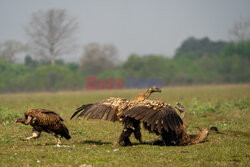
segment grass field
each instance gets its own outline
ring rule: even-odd
[[[118,138],[122,130],[122,124],[103,121],[78,119],[69,120],[74,110],[82,104],[93,103],[112,96],[133,99],[137,93],[145,91],[143,90],[110,90],[66,92],[36,93],[4,94],[0,95],[0,166],[78,166],[82,165],[101,166],[202,166],[249,166],[250,162],[250,85],[224,85],[220,86],[177,87],[164,88],[161,94],[155,93],[149,99],[157,99],[168,102],[174,105],[176,101],[180,101],[188,110],[186,117],[189,133],[198,133],[196,127],[205,127],[216,126],[223,134],[216,134],[211,131],[207,142],[201,144],[185,146],[154,146],[145,144],[141,145],[131,136],[132,142],[136,145],[129,147],[125,147],[117,145]],[[69,141],[63,139],[63,143],[66,147],[55,147],[56,142],[53,136],[45,133],[38,139],[28,142],[19,140],[20,138],[31,135],[31,126],[26,126],[14,123],[17,118],[23,116],[23,113],[30,108],[44,108],[53,110],[60,114],[69,130],[72,137]],[[142,130],[144,141],[149,142],[159,137]]]

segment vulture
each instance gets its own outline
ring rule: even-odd
[[[29,140],[31,139],[40,137],[41,132],[43,131],[45,132],[54,134],[54,135],[57,140],[57,145],[60,145],[61,143],[61,138],[63,137],[68,140],[72,137],[69,134],[69,132],[66,126],[64,125],[63,120],[58,114],[53,111],[48,110],[44,109],[28,109],[24,114],[25,118],[20,118],[16,120],[17,123],[21,123],[27,125],[31,125],[33,128],[32,132],[32,136],[22,139],[25,140]]]
[[[94,104],[90,104],[82,105],[81,107],[77,108],[75,113],[71,116],[71,119],[77,115],[79,112],[80,114],[76,117],[83,117],[89,119],[102,119],[113,122],[118,121],[123,123],[126,124],[121,116],[124,111],[132,107],[138,103],[145,101],[152,93],[156,92],[160,92],[162,91],[158,88],[154,86],[155,87],[150,87],[144,94],[140,94],[136,96],[135,100],[130,100],[123,98],[119,98],[111,97],[107,99],[105,99],[99,102]],[[137,140],[141,143],[142,143],[140,129],[139,123],[138,126],[139,128],[132,132],[134,133]],[[125,121],[129,122],[128,120]]]
[[[152,144],[169,145],[173,146],[176,145],[184,145],[200,143],[205,141],[208,135],[208,129],[206,128],[198,134],[187,134],[186,130],[186,126],[183,122],[182,118],[184,118],[186,110],[180,103],[177,103],[178,108],[177,109],[181,112],[180,117],[174,108],[168,104],[157,101],[149,102],[147,103],[140,103],[127,110],[123,112],[122,116],[124,120],[130,120],[125,122],[125,127],[120,137],[119,142],[123,142],[127,145],[131,145],[129,138],[132,132],[136,129],[138,129],[138,125],[142,122],[145,129],[156,134],[161,136],[161,140],[157,140]]]
[[[123,111],[128,108],[135,104],[148,98],[152,93],[156,92],[160,92],[162,91],[158,88],[154,86],[155,87],[151,87],[143,94],[138,94],[135,99],[136,100],[130,100],[123,98],[119,98],[111,97],[107,99],[105,99],[100,102],[93,104],[82,105],[81,107],[77,108],[75,113],[72,115],[71,119],[76,116],[80,111],[81,113],[77,116],[80,117],[82,116],[88,119],[102,119],[115,122],[116,121],[123,121],[120,117]]]
[[[183,121],[184,120],[186,112],[186,109],[178,102],[176,103],[177,107],[175,107],[180,113],[180,117]],[[187,125],[184,121],[183,123],[183,127],[185,131],[187,129]]]

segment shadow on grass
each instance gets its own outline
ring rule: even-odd
[[[38,146],[57,146],[57,143],[38,143],[36,144],[35,142],[34,144],[30,144],[31,146],[35,146],[33,145]],[[62,145],[63,145],[63,144],[62,143]]]
[[[111,145],[114,143],[108,142],[104,142],[100,140],[96,141],[92,140],[86,140],[79,143],[82,144],[86,144],[99,145],[109,144]]]
[[[114,142],[107,142],[99,140],[98,141],[92,140],[86,140],[79,143],[82,144],[88,144],[92,145],[90,144],[95,145],[119,145],[118,143]],[[133,143],[131,144],[135,146],[138,145],[153,145],[153,142],[144,142],[142,143]],[[123,146],[125,145],[120,145],[122,146]]]

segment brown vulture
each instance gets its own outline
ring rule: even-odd
[[[69,134],[69,132],[65,125],[64,126],[63,120],[58,114],[53,111],[48,110],[44,109],[29,109],[24,113],[25,117],[26,118],[20,118],[16,120],[17,124],[18,122],[26,125],[30,125],[33,127],[32,136],[22,139],[25,140],[29,140],[31,139],[40,137],[41,132],[43,131],[45,132],[54,134],[57,140],[57,144],[60,145],[61,143],[61,137],[65,137],[68,141],[71,137]]]
[[[84,105],[78,108],[76,112],[72,115],[71,119],[79,113],[78,117],[83,117],[89,119],[102,119],[110,121],[120,121],[124,124],[124,128],[120,136],[119,140],[119,144],[122,144],[124,142],[125,145],[131,145],[129,137],[133,132],[136,139],[141,143],[142,143],[140,128],[140,122],[145,122],[147,127],[152,131],[156,132],[156,129],[161,132],[162,125],[166,131],[175,131],[183,128],[183,122],[179,115],[176,113],[175,109],[168,104],[164,102],[153,100],[142,100],[144,101],[129,100],[122,98],[109,98],[95,104]],[[161,134],[158,131],[157,134]]]
[[[111,97],[100,102],[93,104],[82,105],[81,107],[77,108],[76,112],[72,115],[71,119],[77,115],[79,113],[78,117],[83,117],[89,119],[102,119],[115,122],[115,121],[119,121],[124,123],[123,118],[121,118],[122,113],[126,110],[132,107],[138,103],[140,103],[146,100],[152,93],[156,92],[160,92],[162,91],[158,88],[154,87],[150,87],[146,92],[145,94],[140,94],[134,99],[136,100],[130,100],[123,98],[119,98]],[[140,129],[139,123],[138,125],[139,128],[132,132],[135,134],[136,139],[138,139],[140,143],[142,143]]]
[[[169,105],[162,105],[161,102],[155,101],[154,103],[142,104],[138,104],[127,110],[123,112],[122,117],[124,117],[124,120],[130,120],[125,122],[125,127],[120,137],[120,142],[124,141],[126,145],[131,145],[129,138],[133,130],[138,128],[138,124],[141,122],[143,123],[145,128],[150,132],[154,132],[156,135],[160,135],[162,139],[155,142],[155,144],[168,145],[184,145],[200,143],[205,141],[208,135],[208,129],[206,128],[199,134],[193,135],[187,134],[185,125],[180,117],[184,118],[183,115],[179,116],[176,112],[174,108]],[[178,103],[177,104],[180,110],[184,110],[185,108]],[[126,123],[128,124],[126,127]]]
[[[117,98],[111,97],[100,102],[93,104],[82,105],[81,107],[77,108],[76,112],[72,115],[71,119],[77,115],[79,113],[78,117],[83,117],[87,119],[102,119],[114,122],[117,121],[124,123],[123,117],[122,119],[121,117],[122,113],[133,106],[138,103],[137,101],[133,100],[128,100],[124,98]],[[140,129],[141,128],[137,128],[136,131],[133,131],[137,140],[139,140],[140,143],[142,143]],[[140,127],[139,125],[138,123],[138,127]]]

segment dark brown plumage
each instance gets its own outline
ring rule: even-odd
[[[122,116],[126,116],[134,118],[137,120],[141,120],[140,121],[147,124],[146,125],[148,128],[149,126],[151,131],[155,130],[155,129],[159,132],[161,132],[161,130],[163,127],[165,131],[174,130],[176,130],[176,128],[181,128],[183,123],[182,120],[176,112],[171,106],[164,106],[157,108],[154,109],[155,106],[152,105],[151,107],[143,106],[139,105],[134,107],[129,110],[125,111]]]
[[[174,108],[169,105],[165,106],[164,105],[159,107],[154,105],[150,106],[142,106],[138,105],[140,106],[135,106],[128,110],[123,112],[123,116],[131,122],[135,122],[134,124],[135,126],[129,129],[136,129],[136,125],[141,122],[143,123],[145,128],[150,132],[154,132],[156,135],[160,135],[162,139],[155,142],[162,145],[184,145],[200,143],[205,141],[208,135],[208,129],[206,128],[199,134],[187,134],[182,120],[176,112]],[[126,129],[120,138],[120,143],[123,139],[124,143],[131,144],[128,137],[132,134]]]
[[[122,117],[124,117],[124,120],[129,120],[130,122],[134,122],[133,126],[129,127],[125,127],[120,137],[119,143],[125,142],[123,143],[126,145],[131,145],[129,138],[132,132],[137,129],[141,127],[139,127],[140,122],[142,122],[145,128],[149,131],[161,136],[165,133],[172,134],[178,134],[181,129],[183,129],[183,122],[179,115],[176,112],[174,108],[167,104],[159,101],[153,101],[149,102],[149,101],[145,104],[139,103],[139,104],[135,106],[128,110],[124,111]],[[174,135],[170,135],[167,140],[172,140],[173,136]]]
[[[30,137],[25,138],[24,140],[29,140],[33,138],[38,138],[40,135],[42,131],[49,133],[53,133],[57,140],[57,144],[61,144],[61,140],[57,137],[60,136],[66,138],[67,140],[71,138],[71,137],[69,134],[69,132],[65,125],[63,124],[63,120],[58,114],[53,111],[48,110],[44,109],[30,109],[25,112],[25,118],[19,118],[16,122],[22,123],[26,125],[31,125],[33,128],[32,136]]]

